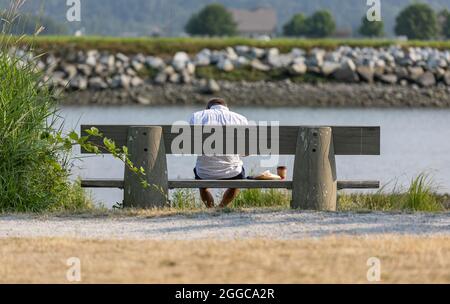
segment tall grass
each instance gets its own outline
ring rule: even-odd
[[[406,191],[396,187],[392,190],[388,191],[384,188],[374,193],[361,193],[357,194],[353,193],[340,192],[338,196],[338,211],[343,211],[362,212],[366,211],[401,212],[436,212],[445,211],[450,209],[450,198],[446,195],[440,195],[436,193],[436,188],[431,178],[425,174],[420,174],[412,180]],[[265,189],[247,189],[242,191],[230,207],[235,209],[248,208],[290,208],[291,196],[291,191],[275,189],[263,190]],[[179,189],[173,193],[171,207],[177,210],[188,210],[202,208],[203,206],[196,190]]]
[[[446,205],[449,198],[445,195],[438,195],[433,181],[427,174],[420,174],[412,179],[408,188],[403,191],[395,186],[392,191],[388,192],[382,189],[375,193],[367,194],[351,194],[341,193],[338,202],[338,208],[342,211],[396,211],[419,212],[437,212],[446,210],[448,207]]]
[[[34,212],[65,209],[74,209],[87,208],[91,205],[78,184],[73,184],[69,181],[68,156],[72,146],[51,140],[57,132],[55,125],[57,117],[55,96],[41,83],[42,75],[35,70],[35,58],[30,58],[28,54],[12,51],[23,39],[7,35],[5,27],[0,38],[0,212]],[[6,15],[11,19],[7,22],[13,22],[16,16],[13,10]],[[14,10],[18,8],[13,6]]]

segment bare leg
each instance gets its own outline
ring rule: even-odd
[[[205,204],[207,208],[213,208],[214,206],[214,198],[212,194],[210,193],[209,189],[200,189],[200,192],[201,198],[204,204]]]
[[[224,194],[221,204],[219,206],[220,208],[224,208],[231,204],[234,199],[239,195],[240,191],[239,189],[228,189]]]

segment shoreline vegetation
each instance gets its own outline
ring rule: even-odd
[[[172,56],[178,52],[185,52],[191,55],[200,52],[203,48],[208,48],[212,50],[219,50],[229,47],[244,45],[261,48],[270,48],[275,47],[280,49],[283,53],[291,51],[294,48],[299,48],[307,50],[311,50],[315,48],[322,48],[328,50],[332,50],[341,46],[358,47],[370,47],[379,48],[399,45],[404,48],[413,47],[428,47],[443,50],[450,49],[450,40],[444,40],[427,41],[417,40],[411,40],[407,41],[390,39],[333,39],[329,38],[321,39],[293,38],[279,38],[268,41],[263,41],[255,39],[237,37],[225,38],[149,38],[145,37],[139,38],[105,37],[93,36],[81,37],[67,36],[39,36],[41,37],[26,38],[18,45],[33,45],[35,49],[45,52],[51,51],[62,52],[72,50],[88,51],[94,49],[101,51],[119,52],[130,55],[143,53],[154,56]]]

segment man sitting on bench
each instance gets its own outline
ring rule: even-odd
[[[227,155],[225,156],[199,156],[194,171],[196,180],[240,180],[246,178],[245,170],[242,161],[238,155]],[[248,120],[243,116],[229,110],[225,101],[219,98],[215,98],[208,101],[207,109],[193,114],[190,120],[190,125],[248,125]],[[224,208],[228,206],[239,194],[239,189],[228,189],[225,193],[219,207]],[[209,189],[200,189],[200,194],[202,200],[208,208],[214,208],[214,198]]]

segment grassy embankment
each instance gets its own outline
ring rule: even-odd
[[[164,56],[171,55],[179,51],[183,51],[194,54],[205,48],[213,49],[223,49],[229,46],[246,45],[264,48],[277,47],[283,52],[288,52],[293,48],[301,48],[307,50],[318,47],[319,48],[332,49],[343,45],[355,47],[384,47],[392,45],[400,45],[406,47],[432,47],[440,49],[450,49],[450,41],[403,41],[376,39],[298,39],[280,38],[269,41],[261,41],[253,39],[243,38],[135,38],[91,37],[53,36],[43,36],[33,40],[33,44],[39,49],[46,51],[62,51],[70,49],[81,50],[87,50],[94,49],[131,54],[142,53],[150,55]],[[31,43],[26,38],[23,43]]]

